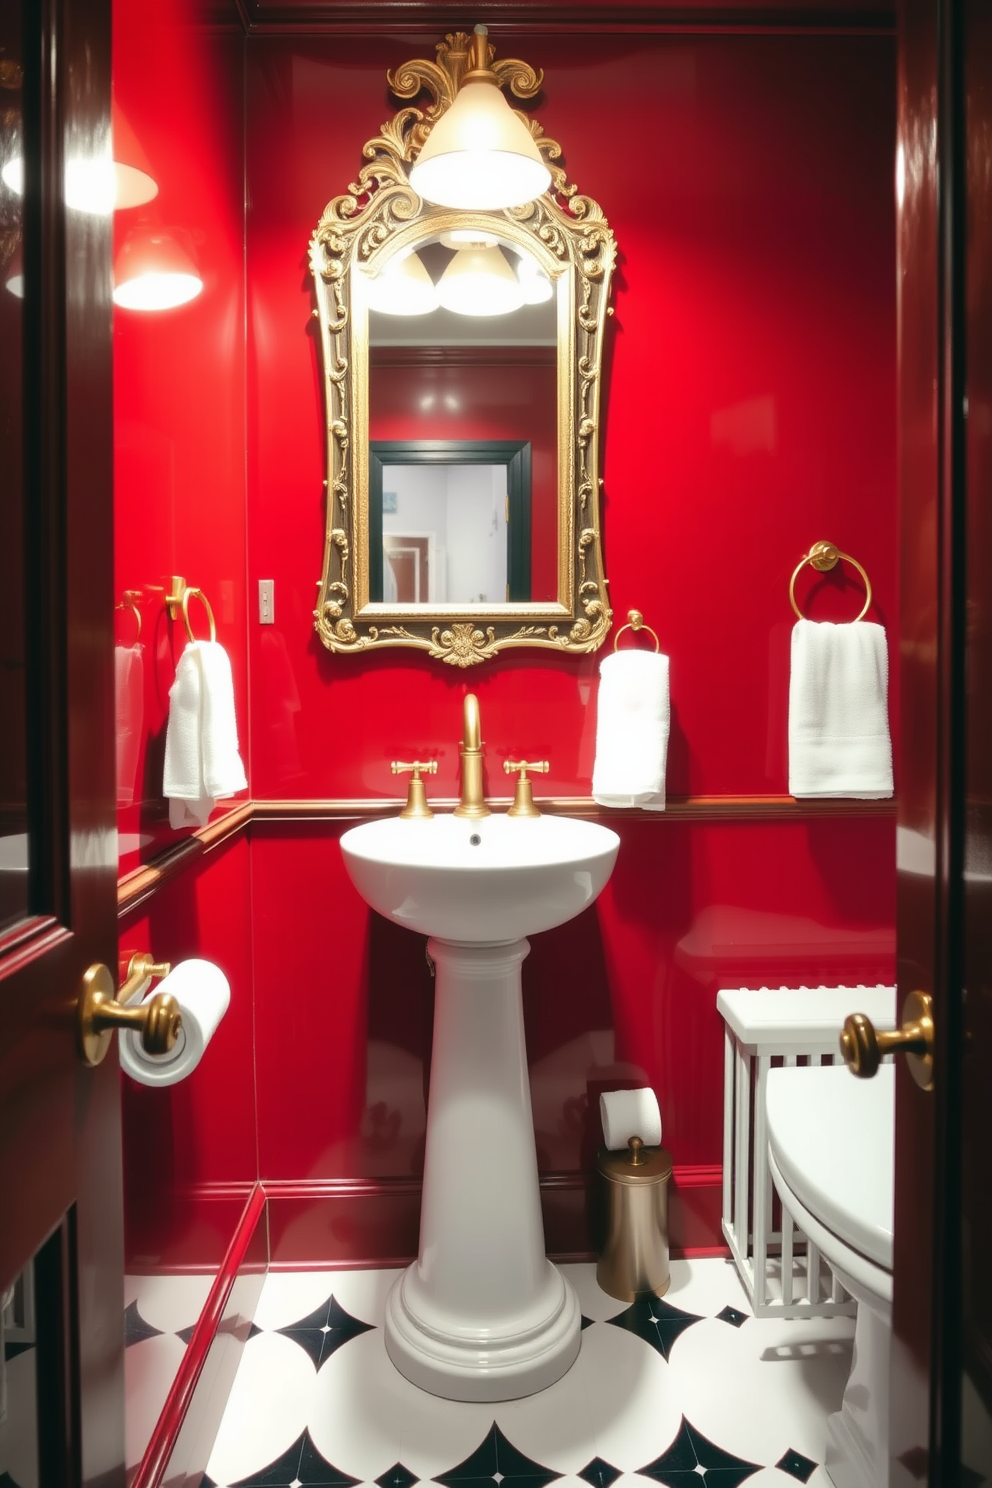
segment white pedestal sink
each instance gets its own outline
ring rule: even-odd
[[[559,817],[469,819],[439,816],[427,821],[385,820],[351,829],[340,840],[346,868],[369,905],[393,920],[432,937],[428,947],[436,967],[436,1000],[419,1255],[390,1292],[385,1323],[386,1349],[397,1368],[416,1385],[448,1399],[482,1401],[513,1399],[547,1387],[567,1371],[579,1351],[581,1315],[572,1289],[545,1255],[522,1011],[520,966],[529,949],[525,936],[568,921],[594,900],[610,877],[620,842],[615,833],[594,823]]]

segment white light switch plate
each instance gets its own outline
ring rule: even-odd
[[[259,623],[265,625],[274,623],[274,580],[259,580]]]

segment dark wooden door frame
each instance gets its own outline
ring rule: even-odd
[[[531,445],[529,441],[493,440],[426,440],[392,441],[370,441],[369,450],[369,594],[372,602],[381,602],[383,595],[382,534],[382,498],[385,467],[399,465],[505,465],[507,473],[508,518],[507,533],[507,601],[529,601],[531,596]]]

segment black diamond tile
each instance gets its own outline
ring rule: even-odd
[[[5,1362],[9,1362],[14,1358],[25,1352],[27,1352],[36,1347],[35,1343],[12,1341],[6,1341],[4,1345],[4,1354]],[[0,1485],[2,1485],[2,1479],[0,1479]]]
[[[401,1463],[397,1462],[394,1466],[385,1472],[374,1481],[380,1488],[409,1488],[418,1481],[415,1475]]]
[[[4,1471],[0,1474],[0,1488],[20,1488],[20,1486],[11,1476],[8,1472]]]
[[[512,1488],[541,1488],[561,1477],[559,1473],[544,1467],[528,1458],[512,1445],[494,1422],[480,1446],[463,1462],[446,1473],[436,1475],[433,1481],[443,1484],[448,1488],[491,1488],[495,1479],[498,1488],[507,1480]]]
[[[318,1367],[340,1347],[355,1337],[370,1330],[372,1326],[349,1315],[332,1296],[309,1316],[288,1326],[275,1330],[299,1343]]]
[[[335,1468],[324,1459],[314,1446],[308,1432],[304,1431],[294,1444],[276,1460],[241,1480],[230,1488],[354,1488],[360,1481]],[[200,1488],[213,1488],[212,1481],[205,1477]]]
[[[611,1324],[634,1333],[659,1351],[667,1361],[675,1342],[686,1329],[702,1320],[700,1316],[684,1312],[655,1297],[639,1298],[622,1313],[608,1320]]]
[[[725,1322],[737,1328],[741,1327],[748,1319],[748,1315],[728,1305],[715,1315],[717,1319]]]
[[[196,1325],[194,1324],[178,1332],[176,1335],[187,1347],[191,1341],[194,1333]]]
[[[619,1470],[597,1456],[583,1469],[578,1473],[579,1477],[594,1488],[609,1488],[621,1474]]]
[[[125,1348],[148,1338],[162,1336],[163,1331],[154,1327],[142,1318],[138,1310],[137,1301],[132,1301],[125,1310],[124,1319]]]
[[[636,1471],[670,1488],[700,1488],[701,1484],[708,1488],[735,1488],[760,1469],[759,1465],[753,1464],[724,1451],[702,1435],[683,1416],[677,1435],[668,1449],[653,1462]]]
[[[815,1470],[818,1464],[794,1449],[789,1449],[775,1465],[778,1469],[805,1484]]]
[[[247,1337],[246,1341],[249,1341],[263,1331],[258,1325],[252,1322]]]
[[[589,1318],[581,1314],[580,1331],[584,1331],[587,1327],[591,1326],[594,1320]]]

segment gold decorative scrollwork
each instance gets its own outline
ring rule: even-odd
[[[501,212],[455,212],[426,204],[410,186],[407,173],[435,123],[453,101],[468,61],[470,37],[457,31],[438,44],[436,61],[415,58],[386,74],[391,89],[400,99],[417,99],[426,91],[431,101],[402,107],[364,147],[357,180],[327,205],[309,243],[309,263],[314,283],[324,384],[327,471],[324,564],[314,616],[316,631],[328,649],[348,654],[391,645],[418,648],[451,666],[471,667],[512,646],[550,647],[562,652],[590,652],[602,645],[611,623],[599,528],[599,439],[603,332],[616,253],[615,238],[598,203],[578,192],[559,163],[562,148],[533,119],[521,114],[552,174],[551,188],[533,202]],[[357,288],[392,256],[462,225],[494,233],[504,242],[530,252],[556,285],[558,296],[558,590],[556,602],[515,602],[487,606],[395,606],[370,601],[368,539],[368,317]],[[543,74],[520,60],[495,58],[490,47],[490,64],[502,86],[521,99],[532,98],[542,87]]]

